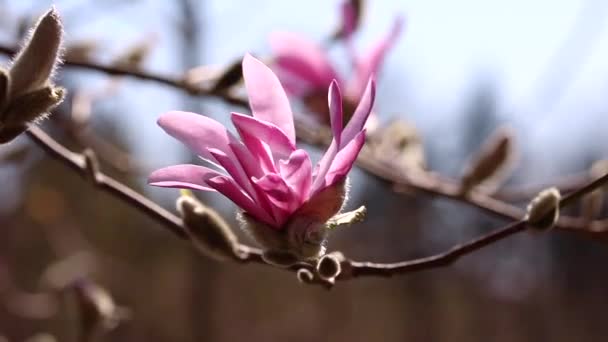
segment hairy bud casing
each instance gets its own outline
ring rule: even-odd
[[[217,260],[222,261],[232,258],[237,253],[238,245],[238,239],[229,226],[221,217],[218,213],[206,206],[190,195],[183,195],[178,198],[176,205],[185,226],[194,244],[199,251],[212,258]]]
[[[542,191],[531,201],[527,208],[527,212],[526,219],[530,228],[541,231],[547,230],[553,227],[559,218],[559,202],[561,198],[560,191],[554,187]]]
[[[46,85],[53,72],[59,58],[61,44],[63,31],[62,24],[58,13],[53,7],[40,19],[32,31],[23,48],[14,60],[10,70],[10,78],[12,82],[11,88],[10,97],[14,97],[42,87]]]
[[[482,185],[491,188],[497,187],[499,182],[504,179],[512,164],[514,157],[513,135],[510,129],[502,127],[498,129],[490,136],[477,153],[465,167],[463,173],[461,180],[461,193],[467,193],[475,187]]]

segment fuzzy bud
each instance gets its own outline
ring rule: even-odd
[[[45,15],[41,17],[18,55],[14,60],[10,70],[11,87],[10,96],[12,98],[20,95],[43,87],[48,84],[49,77],[51,77],[55,67],[58,63],[63,31],[62,24],[58,12],[52,7]]]
[[[320,278],[324,280],[332,282],[338,277],[342,270],[341,264],[344,260],[343,254],[339,252],[333,252],[323,255],[318,261],[316,267],[316,271]]]
[[[25,131],[29,123],[34,122],[46,116],[47,112],[56,106],[63,100],[65,93],[63,88],[57,87],[47,86],[45,87],[22,95],[12,100],[8,106],[0,116],[0,143],[6,143]]]
[[[483,185],[490,188],[497,187],[507,174],[514,158],[513,135],[511,130],[503,127],[498,129],[490,136],[477,153],[465,167],[461,181],[461,193],[466,194],[472,189],[477,186]]]
[[[149,55],[152,50],[153,46],[155,42],[156,38],[155,36],[149,36],[143,40],[134,44],[131,46],[114,60],[111,64],[117,67],[126,69],[131,70],[136,70],[140,69],[145,60]]]
[[[530,228],[540,231],[544,231],[553,227],[559,218],[559,204],[561,196],[559,190],[553,187],[542,191],[531,201],[527,208],[527,212],[526,219]]]
[[[236,236],[225,221],[221,217],[218,213],[204,205],[194,197],[185,192],[179,197],[176,204],[178,210],[182,217],[184,225],[187,229],[190,236],[195,246],[204,254],[216,260],[223,261],[234,257],[237,252],[239,243]]]
[[[0,72],[0,143],[5,143],[12,140],[27,129],[29,124],[45,117],[47,113],[59,104],[65,98],[65,90],[60,87],[56,87],[51,83],[50,79],[56,66],[59,62],[59,58],[62,36],[62,25],[57,11],[53,8],[40,18],[17,57],[13,61],[12,66],[8,72]]]

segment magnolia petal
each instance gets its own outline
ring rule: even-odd
[[[224,195],[242,209],[260,221],[269,224],[275,224],[274,220],[259,206],[248,196],[244,193],[232,179],[228,177],[220,175],[209,179],[206,182],[208,185]]]
[[[254,182],[259,189],[263,191],[267,199],[273,208],[273,215],[279,226],[281,226],[286,222],[290,215],[299,205],[297,197],[292,190],[278,174],[270,173],[259,179],[254,179]]]
[[[264,173],[269,172],[276,173],[276,168],[274,162],[273,156],[270,147],[261,140],[256,136],[251,134],[246,131],[242,131],[237,126],[237,128],[244,144],[251,155]]]
[[[217,149],[209,149],[209,151],[222,168],[223,167],[226,171],[235,181],[242,189],[246,191],[249,196],[255,199],[255,193],[247,175],[247,174],[240,164],[238,158],[233,160],[227,155],[221,151]]]
[[[250,116],[233,112],[231,116],[232,121],[239,133],[244,132],[249,135],[253,136],[267,144],[275,158],[287,158],[295,149],[295,144],[280,128],[273,124]]]
[[[249,180],[253,177],[259,178],[263,176],[263,171],[260,165],[251,153],[243,143],[238,142],[228,144],[235,156],[243,168]]]
[[[287,161],[281,161],[279,164],[280,173],[283,178],[292,189],[297,196],[300,204],[304,201],[308,199],[309,194],[312,183],[312,164],[308,154],[304,149],[300,149],[293,152]]]
[[[325,177],[325,187],[331,186],[344,179],[350,171],[355,161],[365,142],[365,130],[363,130],[350,142],[341,150],[336,155]]]
[[[243,76],[248,94],[250,104],[254,117],[274,124],[280,128],[289,138],[295,144],[295,131],[292,111],[286,94],[281,84],[275,74],[265,65],[261,62],[248,54],[243,58]]]
[[[173,137],[180,141],[204,159],[213,159],[208,150],[210,148],[215,148],[229,155],[231,151],[228,145],[232,141],[236,141],[236,139],[222,124],[210,118],[194,113],[178,111],[172,111],[161,115],[157,122],[160,127]]]
[[[355,111],[342,133],[338,150],[340,150],[354,138],[364,127],[373,107],[375,99],[375,82],[372,76],[368,81],[367,85],[363,94]]]
[[[275,61],[279,68],[309,83],[313,87],[317,89],[324,89],[334,79],[338,78],[334,69],[331,65],[327,56],[323,48],[314,42],[294,33],[282,32],[276,32],[271,35],[271,47],[272,51],[275,56]]]
[[[388,34],[375,44],[368,52],[368,53],[357,61],[357,68],[355,72],[355,77],[350,90],[355,98],[359,97],[364,90],[365,84],[372,74],[377,74],[385,57],[388,50],[392,47],[399,36],[402,30],[404,19],[399,15],[395,20]]]
[[[215,191],[214,189],[207,186],[206,184],[206,180],[213,177],[220,176],[222,175],[216,171],[202,166],[185,164],[183,165],[176,165],[163,168],[152,172],[148,179],[148,184],[159,187],[180,188],[208,191]]]
[[[328,98],[328,102],[330,114],[330,119],[331,127],[333,135],[339,147],[340,144],[340,138],[342,133],[343,127],[343,112],[342,99],[339,86],[336,80],[333,80],[329,87]]]
[[[338,152],[338,146],[335,137],[325,153],[315,167],[313,174],[313,183],[311,191],[311,196],[318,192],[324,184],[325,176],[329,170],[330,166]]]

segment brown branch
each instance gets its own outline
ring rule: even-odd
[[[413,189],[434,196],[438,196],[454,200],[474,206],[498,217],[513,220],[520,220],[524,213],[523,209],[498,199],[498,195],[494,197],[479,191],[474,191],[466,196],[459,193],[456,182],[447,178],[443,178],[431,172],[427,172],[415,175],[409,175],[394,166],[378,160],[368,148],[363,150],[357,161],[358,166],[363,170],[379,178],[390,182],[397,191],[404,189]],[[247,107],[247,101],[239,97],[226,92],[215,92],[210,88],[204,88],[190,83],[182,79],[173,78],[131,69],[99,64],[93,62],[69,60],[63,62],[67,66],[87,69],[113,75],[134,77],[142,80],[154,82],[178,89],[195,96],[205,96],[216,97],[235,105]],[[608,231],[608,221],[603,220],[589,221],[582,218],[566,217],[561,217],[555,228],[562,230],[586,234],[592,236],[605,235]],[[322,133],[328,128],[296,117],[296,127],[298,138],[307,143],[317,146],[324,146],[328,144],[327,135]],[[12,47],[0,45],[0,53],[14,54],[16,50]],[[575,188],[583,184],[567,184],[569,188]]]
[[[45,150],[48,154],[90,181],[95,186],[120,199],[127,204],[136,208],[152,218],[176,235],[183,239],[190,239],[187,231],[183,225],[181,219],[118,181],[104,174],[99,168],[93,152],[88,150],[81,154],[70,151],[37,127],[31,127],[27,134],[36,144]],[[343,271],[336,280],[345,280],[362,276],[387,276],[415,272],[449,265],[464,256],[524,230],[526,226],[526,220],[520,220],[496,231],[456,246],[445,252],[423,258],[388,264],[368,262],[359,262],[346,259],[342,262]],[[255,263],[267,265],[262,258],[262,251],[256,248],[240,244],[233,260],[243,263]],[[564,197],[559,206],[565,206],[584,195],[603,185],[608,183],[608,173],[602,177],[589,183]],[[314,271],[314,265],[307,263],[300,263],[287,269],[294,272],[303,268]],[[314,277],[313,282],[330,288],[333,282]]]

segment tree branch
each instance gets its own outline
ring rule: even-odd
[[[90,181],[94,186],[118,198],[127,204],[141,211],[182,239],[188,240],[189,236],[180,218],[156,204],[140,194],[102,172],[99,167],[93,151],[87,150],[81,154],[70,151],[37,127],[33,126],[27,133],[32,140],[52,157],[56,159]],[[427,257],[395,263],[385,263],[361,262],[345,259],[341,262],[343,271],[336,279],[341,281],[364,276],[381,276],[385,277],[400,274],[410,273],[450,265],[461,257],[515,234],[525,230],[527,221],[520,220],[496,231],[456,246],[445,252]],[[591,182],[563,197],[559,207],[567,206],[582,196],[608,183],[608,173],[602,177]],[[240,244],[237,251],[234,255],[234,260],[241,263],[255,263],[270,266],[263,261],[260,249]],[[315,265],[310,263],[303,262],[286,269],[295,272],[301,269],[315,270]],[[315,277],[312,282],[328,287],[332,286],[334,282]]]

